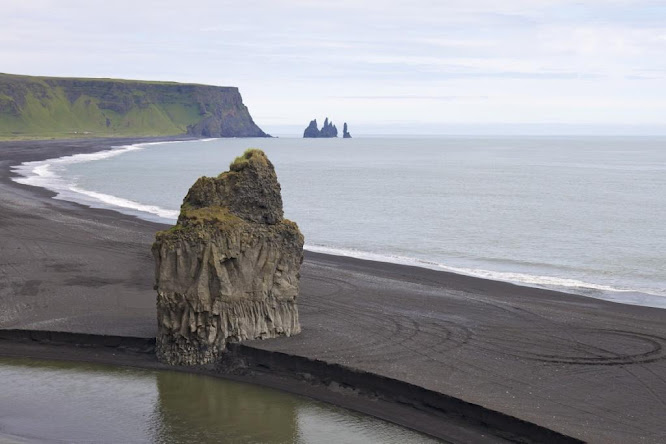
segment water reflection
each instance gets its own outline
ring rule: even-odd
[[[0,358],[0,442],[48,442],[199,443],[233,442],[238,443],[312,443],[317,442],[376,443],[431,442],[426,437],[388,423],[311,400],[256,386],[196,375],[163,371],[158,372],[90,364]]]
[[[299,404],[310,402],[305,400],[279,392],[247,384],[237,383],[196,375],[171,372],[158,372],[156,378],[159,402],[155,404],[159,427],[157,439],[166,443],[215,442],[220,436],[231,442],[293,442],[296,434],[296,417]]]

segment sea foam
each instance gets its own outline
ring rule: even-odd
[[[56,193],[55,199],[73,201],[94,208],[114,209],[120,212],[159,222],[174,222],[178,216],[178,211],[171,210],[152,205],[148,205],[111,195],[84,189],[80,187],[71,179],[66,178],[59,174],[67,165],[101,160],[110,158],[133,151],[141,150],[148,146],[183,142],[179,141],[169,141],[167,142],[150,142],[112,147],[111,149],[92,153],[83,153],[38,161],[25,162],[19,165],[12,167],[12,171],[20,176],[11,179],[18,183],[45,188]],[[208,142],[216,139],[201,139],[196,142]]]
[[[365,260],[411,266],[449,272],[462,275],[490,280],[505,282],[523,286],[542,288],[578,294],[595,298],[635,305],[640,305],[661,308],[666,308],[666,292],[657,292],[651,289],[625,289],[586,282],[574,279],[514,272],[503,272],[481,269],[451,266],[441,263],[405,256],[375,253],[346,248],[337,248],[318,245],[307,245],[303,248],[309,251],[332,255],[350,257]]]

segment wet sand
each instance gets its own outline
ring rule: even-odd
[[[303,357],[391,378],[467,401],[589,442],[666,442],[666,310],[618,304],[600,300],[418,268],[311,253],[307,253],[302,270],[302,293],[299,303],[303,333],[296,337],[244,343],[255,350]],[[153,337],[156,330],[153,283],[153,264],[149,249],[155,231],[164,227],[106,210],[96,210],[52,199],[52,192],[11,182],[9,167],[20,162],[96,150],[128,141],[101,140],[0,142],[0,327],[142,337]],[[15,354],[34,353],[35,348],[5,345]],[[77,355],[61,347],[57,353]]]

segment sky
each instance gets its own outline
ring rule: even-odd
[[[257,1],[86,0],[0,0],[0,71],[15,74],[167,80],[238,87],[255,121],[268,132],[300,132],[311,119],[329,117],[340,127],[346,120],[352,133],[484,133],[533,131],[666,133],[666,0],[497,0],[433,1],[351,0],[323,1],[289,0]]]

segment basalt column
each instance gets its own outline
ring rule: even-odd
[[[301,332],[296,301],[299,291],[299,271],[303,256],[304,239],[295,223],[283,218],[281,191],[273,165],[261,150],[249,150],[231,164],[230,170],[214,178],[202,177],[192,186],[184,200],[177,224],[171,229],[157,233],[152,251],[156,261],[157,314],[158,318],[157,356],[160,361],[175,365],[207,364],[214,361],[224,350],[227,342],[292,335]]]

